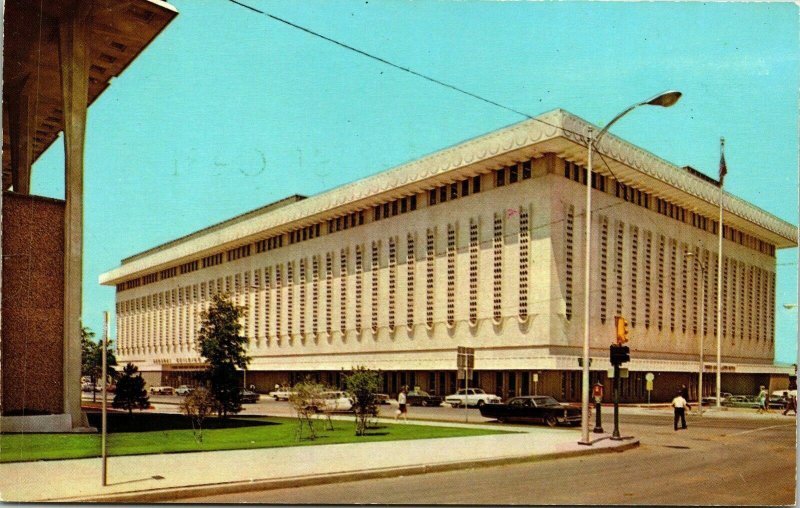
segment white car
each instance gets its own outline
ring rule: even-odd
[[[149,388],[150,394],[157,395],[174,395],[174,388],[170,386],[153,386]]]
[[[495,403],[501,403],[501,398],[493,394],[488,394],[483,390],[479,388],[470,388],[468,389],[459,389],[455,394],[449,395],[445,398],[445,403],[449,404],[453,407],[461,407],[465,405],[481,407],[486,404]]]
[[[176,389],[175,390],[175,394],[177,395],[184,396],[188,395],[194,391],[194,388],[187,385],[181,385]]]
[[[323,412],[335,412],[340,411],[342,412],[351,411],[353,407],[353,399],[347,392],[339,391],[330,391],[328,392],[322,392],[319,399],[315,399],[312,404],[316,411]]]
[[[280,388],[270,392],[269,391],[268,396],[273,398],[277,401],[283,400],[288,401],[290,396],[293,392],[288,388]]]

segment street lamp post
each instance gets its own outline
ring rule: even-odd
[[[590,445],[589,433],[589,360],[590,283],[591,223],[592,158],[593,150],[603,136],[614,123],[633,110],[640,106],[649,105],[667,107],[674,105],[680,98],[682,94],[677,91],[667,91],[645,101],[634,104],[617,115],[594,137],[593,130],[589,131],[587,169],[586,193],[585,247],[584,274],[584,325],[582,379],[582,435],[580,444]]]
[[[702,275],[702,280],[700,286],[700,315],[699,332],[700,336],[699,345],[699,367],[698,390],[698,404],[699,412],[702,416],[703,409],[702,407],[703,385],[704,363],[704,337],[705,333],[704,328],[705,304],[704,300],[705,296],[705,284],[707,277],[707,268],[706,263],[702,261],[692,252],[685,252],[685,256],[693,258],[696,264],[700,267]],[[719,394],[717,397],[719,403]]]

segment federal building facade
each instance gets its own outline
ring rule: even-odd
[[[121,266],[101,276],[101,284],[116,285],[117,344],[119,361],[136,363],[150,383],[192,383],[203,364],[196,348],[201,314],[214,294],[225,293],[247,309],[242,323],[252,360],[245,377],[261,391],[310,375],[334,386],[355,365],[381,370],[386,393],[395,393],[405,384],[447,394],[461,384],[456,371],[457,346],[475,348],[475,369],[469,384],[506,396],[544,392],[565,400],[579,400],[583,321],[583,278],[587,136],[592,125],[560,109],[313,197],[293,196],[122,260]],[[717,326],[722,332],[722,390],[749,393],[762,384],[786,384],[789,371],[773,365],[775,334],[776,249],[797,246],[797,228],[728,193],[723,198],[722,320],[716,316],[719,183],[690,167],[677,167],[610,134],[599,146],[605,160],[594,167],[590,315],[592,380],[608,384],[608,346],[615,338],[614,315],[629,321],[631,356],[628,378],[623,380],[622,400],[646,400],[645,373],[655,373],[652,400],[670,399],[676,387],[686,383],[696,398],[700,337],[705,335],[705,390],[714,391]]]

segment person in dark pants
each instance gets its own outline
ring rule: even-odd
[[[672,402],[672,406],[674,409],[674,430],[677,431],[678,429],[678,422],[680,418],[682,429],[687,429],[685,414],[686,409],[690,409],[689,404],[679,391],[675,397]]]

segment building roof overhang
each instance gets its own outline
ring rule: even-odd
[[[191,234],[184,242],[173,242],[148,250],[145,256],[134,256],[121,266],[100,276],[100,284],[116,284],[145,271],[151,271],[211,252],[249,242],[370,207],[454,181],[494,170],[509,164],[554,153],[560,157],[586,165],[587,152],[586,141],[590,128],[598,131],[598,127],[574,115],[559,109],[467,141],[389,170],[277,209],[266,210],[260,214],[249,214],[233,228],[207,228],[207,234]],[[611,134],[607,134],[597,146],[618,180],[668,199],[689,209],[713,217],[718,214],[720,190],[713,182],[695,175]],[[723,202],[726,223],[783,248],[797,246],[798,231],[796,227],[729,193],[724,193]],[[593,165],[598,173],[610,174],[604,166]]]
[[[59,52],[58,24],[70,2],[65,0],[6,0],[4,12],[3,69],[3,189],[9,189],[12,183],[8,107],[9,97],[17,93],[30,96],[32,110],[30,114],[31,162],[35,161],[53,143],[64,128]],[[174,7],[162,0],[92,0],[89,16],[88,43],[89,66],[88,103],[92,104],[109,85],[111,80],[120,74],[172,20],[178,13]]]

